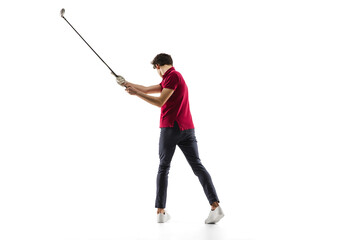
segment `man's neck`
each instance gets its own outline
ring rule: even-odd
[[[164,65],[160,67],[160,68],[162,75],[164,75],[166,71],[167,71],[174,66],[171,65]]]

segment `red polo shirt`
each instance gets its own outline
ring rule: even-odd
[[[181,74],[173,68],[168,69],[163,76],[163,80],[160,84],[162,89],[164,88],[173,89],[174,91],[170,98],[166,102],[161,108],[160,125],[161,128],[168,127],[173,127],[175,121],[177,122],[181,131],[189,129],[193,129],[194,127],[190,110],[188,95],[188,89],[186,84]]]

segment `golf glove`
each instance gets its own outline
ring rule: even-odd
[[[117,76],[116,79],[117,83],[122,86],[124,86],[125,82],[126,83],[125,79],[121,76]]]

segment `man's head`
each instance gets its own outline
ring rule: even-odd
[[[158,54],[152,61],[151,64],[152,64],[154,69],[157,69],[158,73],[161,77],[163,76],[167,69],[173,66],[173,61],[170,55],[164,53],[160,53],[162,54]]]

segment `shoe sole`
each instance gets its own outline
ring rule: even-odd
[[[168,217],[164,222],[163,219],[158,217],[157,219],[157,223],[165,223],[170,220],[171,217],[169,215]]]
[[[219,216],[218,217],[216,221],[209,222],[207,223],[205,220],[205,224],[211,224],[215,224],[221,220],[225,215],[224,214]]]

